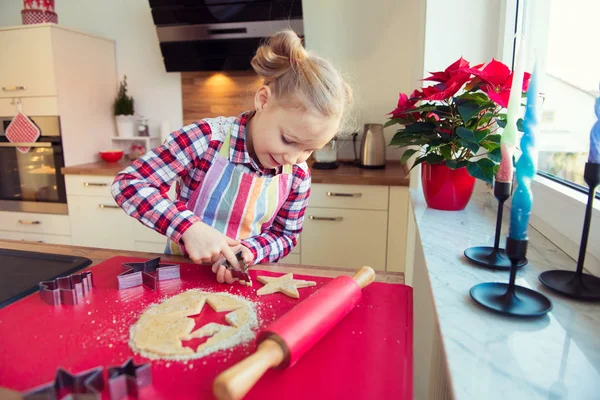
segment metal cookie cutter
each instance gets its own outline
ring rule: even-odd
[[[133,358],[129,358],[121,367],[108,367],[108,382],[111,400],[119,400],[126,396],[138,398],[140,389],[152,384],[152,380],[151,363],[146,363],[137,365],[133,362]]]
[[[236,257],[242,269],[237,269],[226,260],[223,261],[223,265],[231,272],[233,278],[241,281],[239,282],[245,282],[244,285],[252,286],[252,281],[248,272],[249,267],[243,258],[242,251],[236,253]]]
[[[81,372],[77,374],[73,374],[59,367],[53,381],[23,393],[23,399],[27,400],[56,399],[68,398],[76,400],[95,400],[101,398],[101,393],[104,388],[103,367],[98,367]],[[67,394],[71,396],[63,397]]]
[[[54,306],[62,304],[65,305],[75,305],[82,299],[84,295],[91,291],[93,283],[91,271],[86,271],[81,273],[75,274],[65,277],[60,277],[50,281],[43,281],[39,283],[39,289],[40,297],[47,303]]]
[[[180,278],[180,266],[176,264],[160,263],[160,257],[143,262],[131,262],[121,264],[127,269],[117,276],[119,290],[125,289],[141,285],[147,286],[149,289],[155,290],[159,281]]]

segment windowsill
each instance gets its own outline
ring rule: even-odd
[[[554,190],[556,194],[562,196],[564,201],[568,201],[573,203],[575,205],[580,205],[584,207],[587,205],[587,195],[567,186],[560,183],[547,178],[540,175],[536,175],[534,179],[534,185],[537,184],[541,185],[548,189]],[[600,201],[594,201],[594,209],[600,211]]]

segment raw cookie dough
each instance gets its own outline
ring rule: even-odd
[[[255,307],[251,302],[241,297],[223,293],[210,293],[197,290],[189,290],[150,307],[140,315],[139,319],[130,329],[130,336],[129,345],[135,351],[151,359],[176,359],[181,360],[199,358],[219,350],[230,348],[242,343],[253,340],[255,335],[252,329],[258,326]],[[224,325],[212,322],[205,325],[194,331],[195,320],[187,317],[201,313],[203,307],[210,307],[217,312],[232,311],[225,315],[225,320],[231,325]],[[207,337],[211,337],[195,350],[182,346],[182,340]]]
[[[288,274],[278,277],[257,276],[257,280],[265,285],[257,291],[257,295],[265,295],[280,292],[292,298],[299,298],[298,288],[302,288],[315,286],[317,282],[311,281],[297,280],[293,279],[293,273],[288,273]]]

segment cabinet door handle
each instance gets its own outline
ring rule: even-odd
[[[26,87],[22,86],[3,86],[2,89],[4,91],[10,92],[15,91],[21,91],[26,89]]]
[[[116,205],[99,204],[99,208],[104,209],[119,209],[120,207]]]
[[[84,186],[89,187],[105,187],[109,185],[107,183],[103,183],[87,182],[83,182]]]
[[[334,221],[334,222],[343,220],[343,217],[319,217],[310,215],[309,218],[310,220],[323,221]]]
[[[36,220],[24,220],[20,219],[17,221],[21,224],[26,225],[39,225],[43,222],[42,221]]]
[[[329,197],[353,197],[358,198],[362,196],[362,193],[340,193],[332,192],[328,192],[325,194]]]

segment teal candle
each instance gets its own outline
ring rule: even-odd
[[[510,238],[518,240],[527,240],[527,230],[533,202],[533,195],[531,189],[531,182],[536,174],[537,160],[537,152],[535,146],[535,133],[537,129],[538,119],[537,101],[538,87],[537,69],[535,66],[534,69],[527,94],[527,105],[523,124],[524,132],[520,144],[522,154],[517,163],[516,170],[517,187],[514,194],[511,207],[511,213],[509,233]]]

